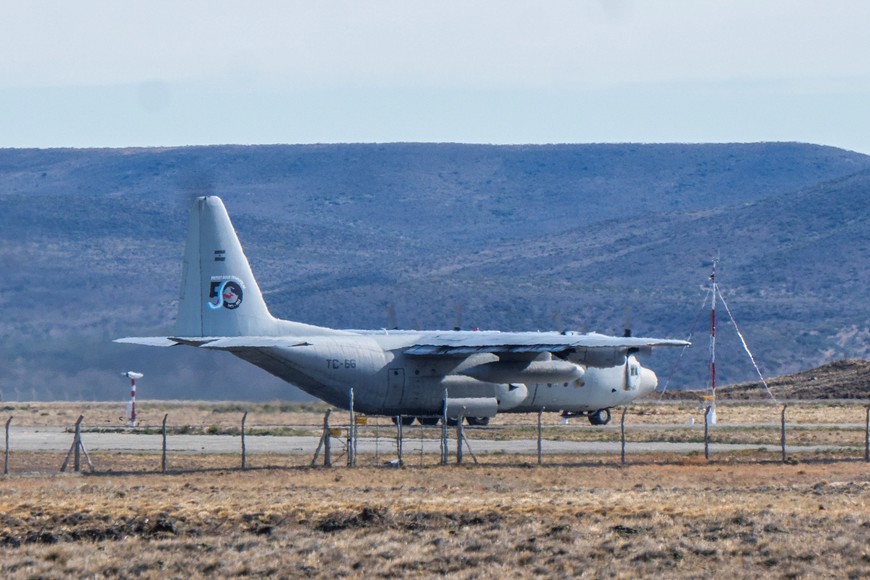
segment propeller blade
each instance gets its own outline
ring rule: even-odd
[[[393,330],[397,330],[399,329],[397,320],[396,311],[394,303],[391,302],[387,304],[387,312],[388,328]]]
[[[632,318],[633,310],[631,306],[627,306],[625,309],[625,313],[623,329],[623,337],[632,337]]]

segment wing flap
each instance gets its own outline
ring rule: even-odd
[[[569,347],[554,348],[554,345],[511,345],[507,344],[499,345],[473,345],[459,346],[420,344],[410,347],[404,351],[405,354],[415,356],[465,356],[480,353],[532,353],[555,352],[565,349]]]

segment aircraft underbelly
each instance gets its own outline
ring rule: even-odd
[[[384,352],[364,343],[356,344],[330,339],[303,346],[266,348],[233,353],[241,358],[300,388],[308,393],[333,405],[347,409],[350,404],[350,389],[353,388],[354,407],[361,412],[375,412],[383,406],[386,394],[386,369]]]
[[[295,368],[289,365],[285,359],[272,353],[267,352],[264,348],[264,350],[248,350],[231,353],[239,358],[262,369],[279,378],[319,398],[321,397],[320,388],[320,384]]]

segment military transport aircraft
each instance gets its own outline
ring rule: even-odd
[[[224,205],[217,196],[197,197],[191,214],[183,267],[180,303],[174,334],[167,337],[128,337],[115,342],[157,346],[185,345],[229,352],[335,406],[348,409],[350,388],[354,388],[354,410],[367,414],[400,417],[402,422],[437,423],[441,416],[454,423],[464,417],[469,424],[484,424],[499,412],[521,413],[543,410],[587,416],[592,424],[606,424],[610,419],[610,408],[626,404],[656,389],[656,373],[641,366],[635,355],[659,346],[684,346],[690,344],[682,340],[607,336],[595,333],[466,331],[338,330],[278,319],[270,314]]]

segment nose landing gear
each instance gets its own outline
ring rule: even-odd
[[[611,419],[611,414],[610,409],[606,408],[597,410],[585,412],[571,412],[563,411],[562,417],[566,419],[571,417],[586,416],[591,424],[596,426],[605,425],[609,423]]]
[[[605,425],[609,423],[611,419],[611,414],[609,409],[601,409],[594,411],[590,411],[588,414],[588,419],[592,425]]]

